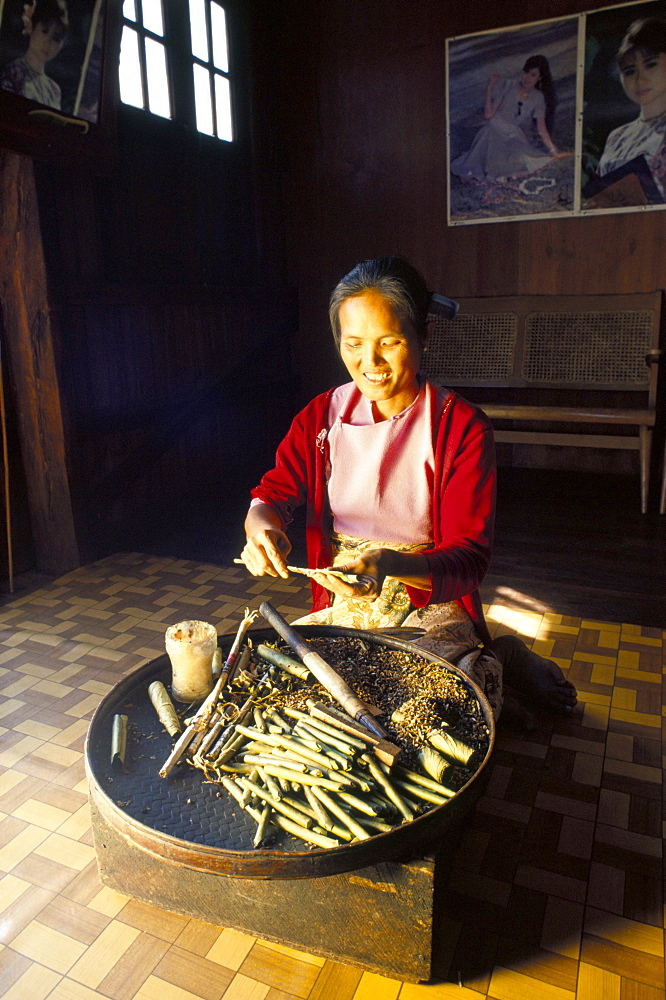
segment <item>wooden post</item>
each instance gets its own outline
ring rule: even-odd
[[[78,566],[80,561],[74,526],[65,455],[65,446],[60,399],[52,340],[45,265],[32,159],[0,149],[0,300],[17,411],[23,463],[27,487],[33,541],[38,571],[57,575]]]

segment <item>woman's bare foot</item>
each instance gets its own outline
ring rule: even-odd
[[[504,682],[514,688],[527,699],[529,703],[541,709],[567,715],[571,713],[577,701],[576,689],[566,678],[558,665],[553,661],[542,657],[531,651],[520,638],[513,635],[503,635],[493,639],[490,647],[502,664]]]

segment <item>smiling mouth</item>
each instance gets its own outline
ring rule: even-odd
[[[390,373],[374,373],[364,372],[364,378],[372,384],[377,386],[381,385],[390,378]]]

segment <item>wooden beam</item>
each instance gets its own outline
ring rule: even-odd
[[[650,427],[654,426],[656,414],[654,409],[623,409],[604,407],[565,407],[544,405],[497,404],[477,403],[491,419],[514,419],[530,421],[537,421],[595,423],[627,425],[640,425]]]
[[[57,575],[78,566],[80,561],[74,526],[65,455],[65,441],[52,338],[45,266],[32,159],[0,149],[0,296],[6,344],[15,396],[24,472],[26,477],[33,542],[38,570]]]
[[[630,450],[640,450],[640,440],[638,436],[629,436],[585,434],[521,430],[495,430],[494,437],[497,442],[504,443],[529,444],[542,444],[572,447],[588,447]]]

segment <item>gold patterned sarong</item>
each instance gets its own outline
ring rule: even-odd
[[[425,634],[413,642],[453,663],[479,685],[486,695],[497,719],[502,705],[502,665],[493,653],[484,646],[471,619],[463,608],[455,601],[415,608],[403,583],[393,578],[387,577],[378,596],[374,599],[346,598],[335,594],[329,607],[300,618],[292,624],[317,624],[341,626],[358,629],[379,629],[400,626],[424,628]],[[344,565],[370,549],[387,548],[404,552],[424,551],[432,546],[426,544],[414,545],[357,539],[341,534],[332,534],[333,566]]]

